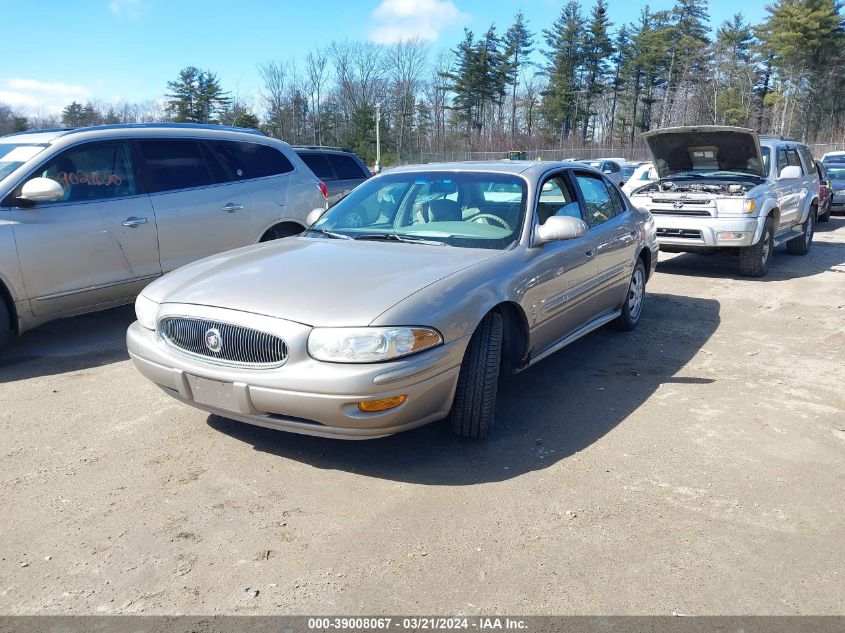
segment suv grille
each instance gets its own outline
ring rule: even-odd
[[[702,239],[702,234],[700,230],[679,229],[663,228],[657,228],[656,233],[657,237],[692,239]]]
[[[243,327],[215,321],[184,317],[165,317],[159,322],[158,331],[163,340],[171,347],[190,355],[227,364],[263,368],[278,367],[286,361],[288,351],[285,341],[278,336]]]

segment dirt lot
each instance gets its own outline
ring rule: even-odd
[[[778,251],[769,275],[760,281],[739,278],[730,256],[665,256],[651,284],[644,320],[632,335],[602,330],[503,384],[493,437],[487,442],[458,441],[440,424],[382,440],[350,443],[290,435],[226,421],[180,405],[143,380],[128,362],[122,336],[133,315],[128,308],[51,324],[22,337],[0,359],[0,504],[0,613],[221,613],[832,614],[845,612],[845,353],[845,217],[820,228],[812,254],[797,258]]]

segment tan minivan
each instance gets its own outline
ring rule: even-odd
[[[162,274],[201,258],[242,246],[299,233],[305,226],[308,212],[326,206],[326,188],[286,143],[243,129],[185,124],[141,124],[27,132],[0,137],[0,341],[50,320],[131,302],[144,286]]]

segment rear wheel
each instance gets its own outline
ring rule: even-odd
[[[790,254],[797,255],[806,255],[811,249],[817,211],[817,207],[813,205],[810,210],[807,218],[802,226],[802,233],[801,235],[786,242],[787,250]]]
[[[742,275],[753,277],[761,277],[766,274],[773,250],[774,238],[774,224],[772,218],[770,217],[766,219],[760,240],[752,246],[744,247],[740,250],[740,255],[739,268]]]
[[[636,265],[629,283],[628,292],[620,316],[614,320],[614,324],[619,330],[626,331],[631,331],[636,327],[641,317],[645,294],[646,273],[644,264],[642,259],[638,258]]]
[[[827,210],[824,214],[818,216],[817,218],[817,222],[820,223],[825,223],[829,221],[831,216],[831,205],[828,205]]]
[[[463,360],[450,416],[450,420],[453,432],[463,437],[476,438],[485,438],[493,422],[500,364],[503,333],[503,320],[500,314],[493,312],[485,317],[472,336]]]

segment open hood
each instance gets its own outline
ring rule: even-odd
[[[662,178],[673,177],[685,172],[700,172],[725,171],[738,172],[765,178],[764,164],[758,138],[753,130],[744,128],[721,126],[686,126],[653,130],[642,135],[649,147],[658,176]]]

